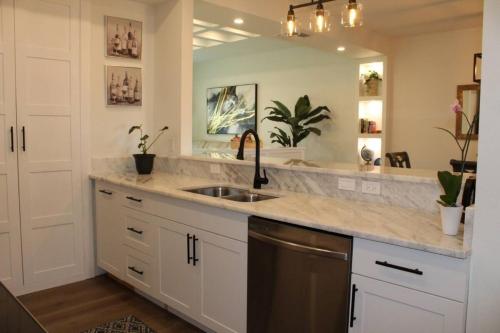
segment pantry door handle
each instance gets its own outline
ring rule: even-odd
[[[10,128],[10,133],[11,147],[10,145],[11,152],[14,152],[14,128],[12,125]]]
[[[423,275],[423,273],[421,270],[417,269],[413,269],[405,267],[392,264],[391,264],[386,261],[383,262],[379,261],[374,262],[378,265],[406,272],[418,275]]]
[[[25,153],[26,150],[26,130],[24,125],[22,128],[22,148]]]
[[[196,243],[199,239],[194,235],[193,236],[193,266],[196,266],[196,264],[199,260],[200,259],[196,258]]]

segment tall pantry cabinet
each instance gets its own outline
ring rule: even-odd
[[[46,288],[74,281],[83,275],[82,204],[80,114],[80,0],[0,0],[0,242],[0,280],[17,294]]]

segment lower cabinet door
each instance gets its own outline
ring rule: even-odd
[[[162,302],[194,319],[198,319],[199,307],[199,266],[193,266],[193,240],[196,230],[179,223],[164,220],[159,227],[159,249],[158,253],[159,275],[159,297]]]
[[[350,333],[423,333],[456,333],[465,332],[465,309],[463,303],[458,302],[377,280],[353,274],[352,279],[351,306],[354,301],[354,310],[351,317]]]
[[[201,277],[200,281],[201,285],[201,323],[217,332],[246,332],[247,286],[247,244],[239,241],[207,232],[199,234],[199,239],[196,243],[197,251],[200,261],[196,263],[199,265]]]

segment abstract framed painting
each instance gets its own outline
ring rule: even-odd
[[[257,130],[257,84],[248,84],[244,85],[235,85],[222,87],[210,88],[207,91],[207,134],[218,135],[224,134],[229,135],[240,135],[245,131],[249,129]]]

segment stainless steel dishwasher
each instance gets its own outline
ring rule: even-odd
[[[352,245],[352,237],[337,235],[250,216],[249,221],[248,248],[248,300],[247,333],[343,333],[348,331],[349,301]]]

